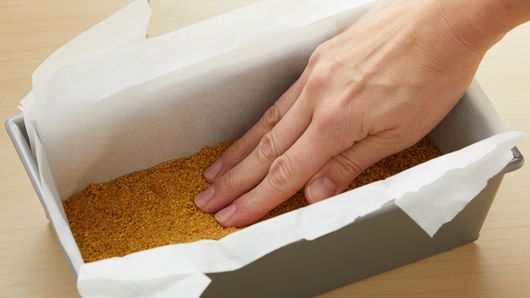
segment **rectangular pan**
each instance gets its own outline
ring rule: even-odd
[[[521,167],[525,161],[517,148],[512,148],[513,159],[501,172],[489,180],[487,185],[464,210],[450,222],[444,225],[434,237],[430,237],[398,207],[391,203],[339,230],[312,241],[298,241],[273,252],[238,270],[227,272],[207,274],[213,281],[203,294],[204,297],[302,297],[314,295],[356,281],[476,240],[497,191],[505,174]],[[444,154],[499,132],[502,128],[502,124],[478,84],[474,82],[464,97],[455,108],[429,136]],[[6,128],[39,199],[43,202],[37,163],[32,153],[22,115],[5,120]],[[43,208],[48,216],[47,207],[43,203]],[[72,267],[73,273],[77,274],[76,270]]]

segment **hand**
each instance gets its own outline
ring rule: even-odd
[[[441,1],[412,0],[382,3],[338,35],[320,45],[313,53],[303,74],[278,100],[250,130],[223,153],[219,159],[205,171],[204,176],[213,185],[195,198],[196,206],[207,212],[217,212],[216,219],[224,226],[244,226],[255,222],[305,186],[305,196],[311,204],[341,192],[365,169],[385,157],[398,152],[412,145],[433,129],[454,106],[466,90],[487,48],[478,42],[472,44],[466,37],[475,33],[448,18]]]

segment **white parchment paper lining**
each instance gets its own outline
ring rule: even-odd
[[[198,297],[211,281],[204,273],[235,270],[281,247],[302,239],[312,240],[341,228],[391,202],[395,203],[432,237],[444,223],[451,221],[485,186],[489,178],[500,172],[513,157],[510,149],[524,137],[519,132],[504,132],[386,179],[336,196],[330,199],[251,226],[217,241],[205,240],[187,244],[170,245],[115,258],[84,264],[66,220],[61,201],[90,183],[103,182],[124,174],[149,167],[166,160],[188,155],[202,146],[216,143],[242,133],[290,82],[303,65],[314,46],[355,20],[372,5],[374,1],[336,0],[309,0],[300,5],[298,1],[267,0],[153,39],[145,39],[150,10],[145,0],[137,0],[106,20],[77,37],[50,56],[33,74],[33,90],[20,102],[30,142],[38,163],[44,200],[54,227],[70,261],[78,273],[78,289],[84,297],[139,297],[146,296],[169,297]],[[236,74],[254,68],[254,75],[239,78]],[[283,62],[276,53],[290,53]],[[222,84],[227,77],[234,79],[231,84]]]

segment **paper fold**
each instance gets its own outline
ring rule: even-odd
[[[198,113],[202,107],[201,100],[217,101],[216,112],[218,119],[234,117],[239,109],[248,111],[246,115],[241,115],[240,126],[248,127],[268,104],[278,97],[278,89],[283,89],[296,74],[300,64],[318,43],[332,36],[347,24],[346,19],[353,20],[373,5],[374,0],[334,0],[331,6],[328,1],[314,0],[300,7],[295,0],[284,1],[276,0],[260,1],[240,9],[161,36],[149,39],[144,38],[150,11],[145,0],[136,0],[124,9],[67,44],[45,61],[33,76],[33,91],[21,103],[27,129],[38,133],[48,156],[60,196],[66,198],[90,184],[111,179],[115,176],[142,169],[170,159],[185,156],[205,144],[209,136],[203,131],[204,119],[213,118],[208,115]],[[231,93],[217,99],[210,93],[198,100],[192,100],[202,90],[217,88],[224,76],[259,67],[267,78],[244,78],[250,81],[239,90],[228,89]],[[289,54],[297,64],[295,68],[265,72],[259,63],[278,55],[272,52],[273,48],[280,49]],[[191,140],[190,144],[172,144],[168,139],[181,139],[189,133],[183,129],[195,129],[201,136]],[[179,119],[167,113],[179,109],[185,110],[186,115]],[[176,130],[144,132],[155,125]],[[136,135],[138,141],[132,142],[122,134]],[[154,143],[161,149],[157,155],[152,155]],[[225,132],[217,135],[235,137],[235,132]],[[299,6],[299,10],[284,10],[292,6]],[[227,103],[227,96],[234,97],[231,104]],[[247,107],[252,104],[258,104],[249,111]],[[234,125],[236,120],[232,119],[228,126]],[[196,104],[196,109],[190,108],[189,104]],[[258,98],[251,93],[262,93]],[[107,40],[114,35],[115,42]],[[94,42],[105,46],[93,46]],[[240,87],[230,82],[233,88]],[[119,31],[130,26],[130,30]],[[269,52],[263,52],[262,48],[267,48]],[[91,144],[85,144],[88,137]],[[137,124],[130,119],[138,119]]]
[[[170,283],[179,283],[183,276],[188,275],[190,279],[199,279],[200,273],[212,273],[236,270],[265,255],[288,244],[301,240],[312,240],[342,228],[360,218],[378,210],[384,205],[393,202],[402,209],[432,237],[443,224],[453,219],[486,185],[489,178],[497,174],[513,157],[510,149],[523,139],[523,134],[519,132],[508,132],[499,134],[455,152],[439,157],[384,180],[366,185],[326,200],[253,225],[216,241],[205,240],[186,244],[170,245],[131,254],[121,258],[114,258],[82,265],[78,280],[78,287],[81,294],[115,292],[113,280],[129,290],[134,288],[142,291],[142,280],[162,279]],[[415,180],[420,176],[426,177],[421,185],[410,180]],[[168,264],[186,264],[186,266],[168,266]],[[107,287],[101,287],[101,281],[107,281]],[[204,279],[202,284],[207,285],[209,281]],[[448,190],[448,182],[453,188]]]
[[[136,0],[105,20],[82,33],[50,55],[34,72],[32,76],[33,89],[21,102],[19,106],[24,113],[24,120],[34,155],[35,142],[33,136],[37,131],[35,127],[38,123],[42,126],[48,125],[48,121],[52,121],[49,109],[54,109],[54,96],[48,95],[47,84],[52,76],[63,68],[81,62],[138,41],[145,40],[151,12],[150,8],[146,0]],[[68,82],[64,82],[63,89],[69,88]],[[34,98],[40,99],[35,103]]]
[[[489,179],[501,171],[514,158],[511,149],[525,138],[521,132],[506,132],[487,139],[475,144],[473,150],[466,148],[451,154],[446,154],[443,159],[439,159],[431,168],[421,165],[414,168],[417,172],[414,176],[410,175],[397,183],[394,196],[399,198],[395,204],[411,217],[432,238],[442,225],[450,221],[486,186]],[[403,187],[403,180],[416,180],[420,177],[434,177],[436,181],[423,186],[414,192],[407,192]],[[436,177],[433,167],[443,167],[450,168],[443,175]],[[416,181],[406,181],[413,185]],[[400,178],[393,177],[388,179],[395,180]]]
[[[512,158],[510,149],[523,137],[516,132],[502,133],[411,169],[385,180],[370,184],[324,201],[253,225],[217,241],[205,240],[193,243],[166,246],[84,265],[67,223],[60,201],[91,183],[101,182],[172,159],[188,155],[197,149],[240,135],[264,112],[302,71],[309,55],[314,47],[360,17],[376,1],[334,0],[311,0],[301,6],[298,1],[266,0],[154,39],[144,39],[151,10],[145,0],[137,0],[119,12],[59,49],[38,68],[33,77],[33,90],[21,103],[28,135],[38,163],[44,202],[50,212],[50,219],[69,260],[78,273],[78,288],[83,297],[124,297],[129,296],[198,297],[211,281],[205,274],[235,270],[281,247],[303,239],[312,240],[337,230],[392,203],[397,205],[432,237],[444,223],[453,219]]]

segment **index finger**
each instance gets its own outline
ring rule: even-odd
[[[304,71],[300,78],[267,110],[257,123],[246,133],[222,153],[219,159],[206,169],[203,175],[208,182],[212,183],[218,178],[246,158],[255,148],[259,143],[263,136],[266,134],[282,119],[292,106],[301,93],[305,84],[307,71]]]
[[[239,227],[248,225],[254,223],[264,216],[270,211],[293,195],[304,186],[307,181],[332,157],[345,149],[330,134],[323,133],[318,126],[312,124],[294,145],[286,152],[274,161],[265,179],[253,189],[234,201],[232,204],[218,212],[215,216],[219,223],[225,226],[234,226]]]

